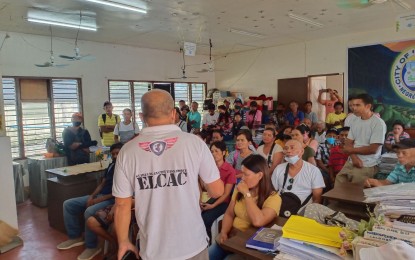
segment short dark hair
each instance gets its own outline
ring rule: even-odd
[[[354,97],[356,98],[353,99],[358,99],[362,100],[365,105],[366,105],[370,104],[373,109],[374,101],[374,100],[372,96],[368,94],[364,93],[366,94],[360,94]]]
[[[123,143],[119,143],[121,142],[113,144],[110,146],[110,152],[111,152],[115,149],[121,149],[123,147]]]
[[[340,129],[339,130],[338,132],[340,133],[344,131],[350,131],[350,127],[344,126],[346,127],[344,127]]]
[[[335,107],[339,105],[343,108],[344,108],[344,106],[342,102],[336,101],[338,102],[335,102],[333,107]]]
[[[252,101],[251,103],[250,101],[250,107],[257,107],[258,105],[256,101]]]
[[[222,151],[226,151],[227,149],[226,143],[223,141],[216,141],[214,142],[210,145],[210,149],[214,146],[221,150]]]
[[[240,112],[236,112],[235,114],[234,112],[234,117],[236,117],[238,115],[242,117],[241,113]]]
[[[219,133],[222,138],[224,136],[222,131],[218,129],[216,129],[212,131],[212,136],[214,132],[215,133]]]
[[[181,102],[186,103],[184,100],[179,100],[179,104]]]
[[[304,124],[299,124],[301,125],[298,125],[295,129],[301,132],[301,134],[309,133],[308,134],[308,135],[311,139],[311,131],[309,127],[308,126]]]
[[[183,107],[182,105],[181,111],[186,110],[187,110],[188,113],[190,110],[189,106],[185,105]]]
[[[226,106],[224,105],[220,105],[219,104],[218,109],[221,109],[226,110]]]
[[[305,105],[309,104],[312,105],[312,102],[311,101],[307,101],[303,104]]]
[[[215,105],[211,103],[211,104],[208,105],[208,110],[215,110],[216,106]]]
[[[393,127],[396,125],[400,125],[405,131],[405,126],[403,122],[399,120],[398,120],[394,121],[394,122],[392,126]]]
[[[340,134],[339,133],[337,129],[336,128],[332,128],[326,131],[326,135],[328,135],[330,133],[334,133],[336,135]]]
[[[237,133],[236,137],[241,136],[239,135],[244,135],[248,141],[252,142],[251,143],[255,142],[253,140],[251,131],[247,129],[242,129]]]
[[[103,105],[104,109],[107,105],[111,105],[112,107],[112,103],[109,101],[105,101]]]

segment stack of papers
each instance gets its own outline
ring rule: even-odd
[[[365,202],[377,202],[378,204],[375,210],[375,214],[383,214],[388,217],[392,219],[396,219],[400,220],[399,217],[404,215],[409,216],[415,216],[415,183],[399,183],[401,184],[388,185],[364,190],[365,198],[366,196]],[[405,221],[396,221],[392,224],[397,228],[409,231],[415,231],[415,223],[404,223]]]
[[[276,257],[276,259],[334,259],[344,259],[339,254],[339,249],[342,243],[339,234],[342,229],[341,227],[328,226],[321,224],[312,219],[294,215],[289,218],[283,228],[283,237],[279,240],[279,244],[277,248],[282,254],[280,258]]]
[[[381,174],[386,177],[388,176],[390,172],[392,172],[396,165],[398,161],[396,153],[386,153],[381,156],[381,161],[379,165],[379,173],[377,174]]]

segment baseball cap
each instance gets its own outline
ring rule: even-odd
[[[238,103],[238,102],[242,104],[243,103],[241,99],[240,98],[236,98],[234,101],[234,103]]]
[[[78,112],[72,114],[72,118],[77,117],[83,118],[82,114]]]
[[[401,140],[398,144],[395,144],[391,147],[401,149],[406,149],[415,148],[415,138],[409,138]]]

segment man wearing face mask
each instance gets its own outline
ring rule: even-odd
[[[88,130],[81,128],[83,117],[81,113],[74,113],[72,116],[72,125],[64,129],[62,136],[68,163],[68,165],[74,165],[78,164],[89,163],[89,152],[90,154],[89,147],[97,144],[97,141],[91,141],[91,137]]]
[[[283,148],[285,156],[284,158],[286,162],[281,164],[276,167],[272,175],[272,182],[275,189],[281,194],[288,192],[292,193],[297,196],[303,206],[308,203],[311,199],[313,203],[320,203],[322,192],[325,187],[324,181],[320,170],[315,166],[307,162],[300,159],[304,152],[302,144],[296,140],[288,140]],[[282,204],[282,208],[284,208],[284,198]],[[295,214],[297,212],[291,212],[291,214]]]

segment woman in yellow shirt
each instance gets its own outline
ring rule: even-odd
[[[234,229],[245,231],[251,226],[260,227],[267,225],[278,216],[281,205],[281,199],[274,189],[272,185],[269,169],[266,160],[260,155],[255,154],[249,156],[243,160],[241,170],[242,174],[242,181],[237,185],[232,197],[231,201],[224,215],[221,232],[217,238],[217,243],[214,243],[209,249],[209,259],[221,260],[231,253],[224,250],[220,246],[231,234]]]

